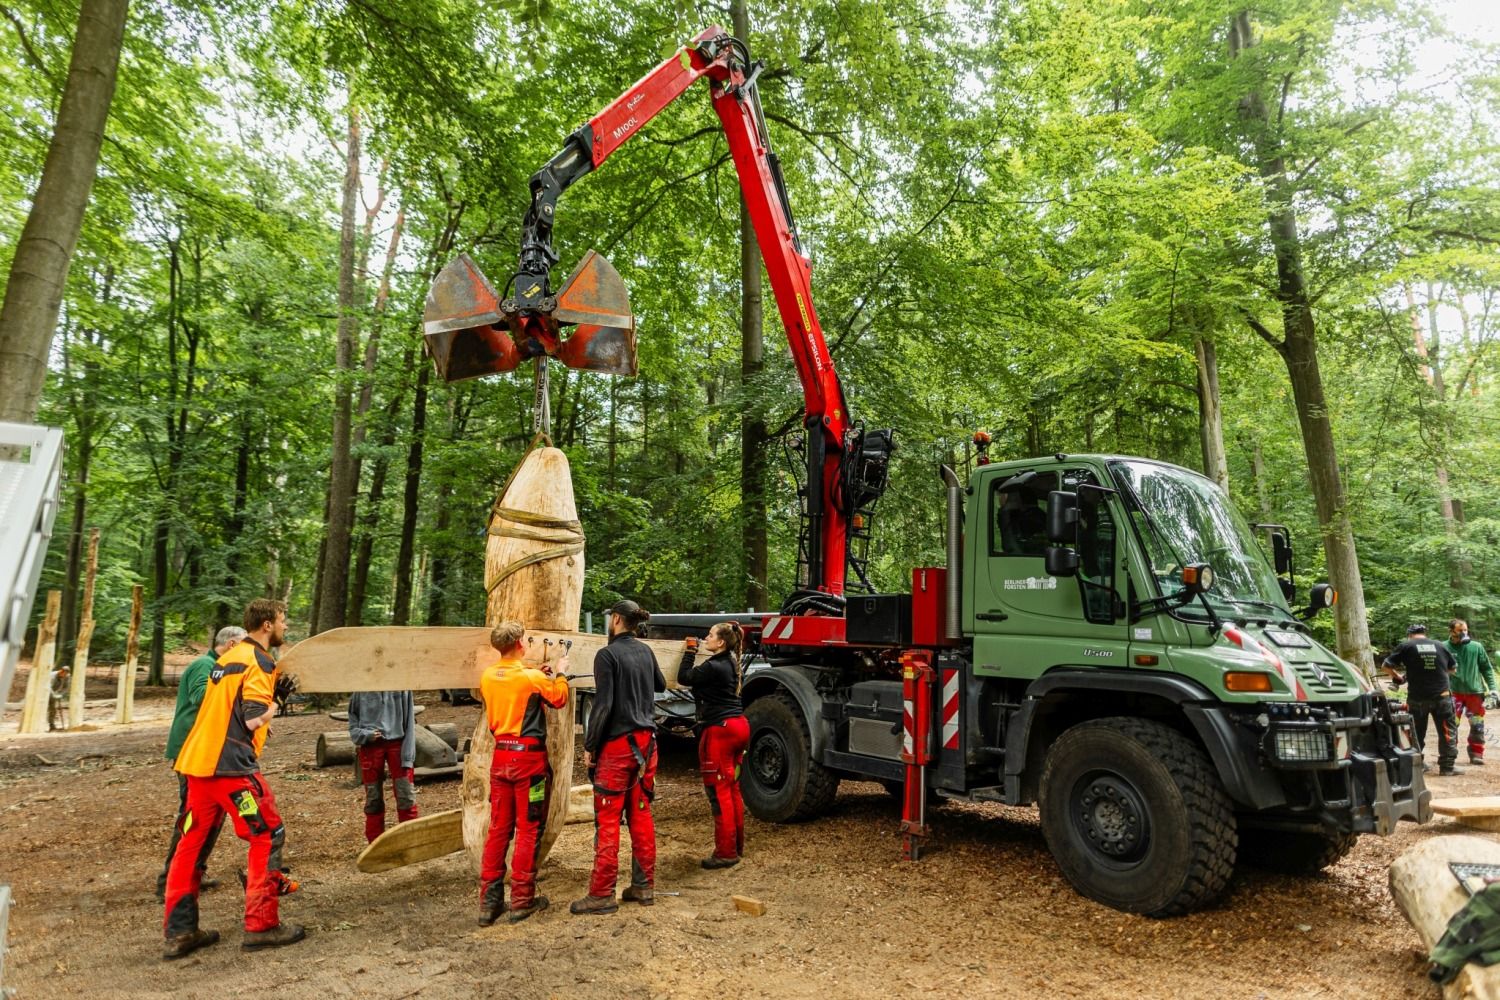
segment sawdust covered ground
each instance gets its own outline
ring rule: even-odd
[[[233,872],[244,864],[244,844],[226,835],[210,866],[228,884],[203,896],[204,925],[224,931],[222,943],[179,963],[159,960],[161,910],[152,893],[175,803],[175,780],[160,756],[163,723],[47,737],[0,737],[0,877],[16,891],[5,980],[24,998],[77,996],[144,997],[268,994],[280,997],[566,997],[570,998],[935,996],[1246,997],[1429,997],[1415,937],[1388,900],[1385,869],[1401,848],[1448,825],[1363,840],[1353,855],[1321,878],[1295,879],[1241,872],[1220,905],[1189,917],[1162,922],[1124,915],[1079,898],[1060,877],[1044,846],[1034,810],[946,804],[932,816],[936,843],[921,864],[901,863],[895,802],[877,785],[845,783],[832,816],[796,827],[748,823],[748,861],[729,872],[703,872],[696,863],[709,849],[709,815],[688,744],[667,744],[657,798],[660,889],[682,893],[607,917],[571,917],[565,904],[583,893],[591,857],[591,826],[569,825],[542,873],[554,909],[520,925],[475,926],[476,886],[462,853],[379,876],[357,874],[352,861],[362,846],[361,794],[346,769],[312,768],[314,736],[340,724],[310,715],[278,720],[263,763],[288,824],[287,860],[305,887],[283,907],[283,917],[308,925],[310,938],[285,950],[248,955],[239,951],[241,896]],[[457,805],[459,784],[423,784],[419,804],[428,813]],[[424,720],[472,725],[478,709],[441,705],[430,695]],[[1494,787],[1483,771],[1475,769],[1436,787],[1468,795]],[[752,918],[731,908],[733,892],[765,900],[767,914]],[[142,715],[170,705],[142,692]]]

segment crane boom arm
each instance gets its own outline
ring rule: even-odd
[[[543,340],[547,318],[556,305],[548,274],[558,258],[551,240],[558,197],[577,180],[593,170],[700,79],[708,79],[715,112],[721,122],[804,394],[809,528],[807,584],[836,596],[844,593],[849,524],[841,470],[850,424],[846,403],[812,299],[810,262],[803,252],[778,162],[771,149],[756,84],[762,65],[750,60],[744,44],[717,27],[708,28],[665,60],[570,136],[564,148],[530,179],[532,200],[523,224],[520,262],[503,309]]]

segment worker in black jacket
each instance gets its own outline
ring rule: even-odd
[[[633,863],[631,883],[622,898],[651,906],[654,901],[655,836],[651,809],[657,760],[653,693],[666,691],[666,681],[649,647],[635,636],[636,629],[651,616],[635,602],[623,599],[610,610],[608,644],[597,652],[594,663],[595,696],[585,732],[585,761],[594,786],[595,858],[588,895],[570,904],[571,913],[608,914],[619,909],[615,894],[622,812],[629,825]]]
[[[697,640],[687,638],[677,682],[692,689],[696,704],[699,766],[714,822],[714,853],[700,862],[704,869],[730,868],[740,861],[744,847],[744,807],[739,782],[740,769],[749,741],[750,731],[741,700],[743,631],[737,622],[723,622],[713,625],[702,645],[710,659],[695,667]]]

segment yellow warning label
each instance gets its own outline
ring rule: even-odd
[[[810,324],[808,312],[804,298],[799,291],[796,295],[796,299],[804,331],[810,331]]]

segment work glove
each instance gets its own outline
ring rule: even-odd
[[[290,676],[282,675],[276,680],[273,697],[282,715],[286,714],[288,701],[297,688],[295,682]]]
[[[1500,692],[1492,690],[1486,694],[1484,701],[1485,707],[1491,709],[1500,709]]]
[[[1396,674],[1392,676],[1391,685],[1394,688],[1399,688],[1406,683],[1406,678],[1404,675]]]

